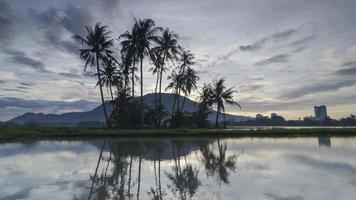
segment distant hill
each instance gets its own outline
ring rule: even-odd
[[[80,122],[105,122],[102,105],[101,105],[96,108],[90,111],[84,112],[73,112],[61,114],[26,113],[22,115],[16,117],[8,121],[8,122],[17,124],[22,125],[31,122],[42,124],[51,125],[61,125],[66,126],[75,125]],[[198,103],[182,96],[178,97],[181,104],[185,98],[184,111],[193,112],[198,109]],[[162,103],[169,114],[172,110],[172,106],[175,95],[164,93],[162,95]],[[229,121],[238,122],[247,120],[252,118],[243,116],[239,116],[227,114],[225,118]],[[153,107],[154,103],[155,95],[151,93],[144,96],[144,100],[147,105]],[[209,121],[214,122],[215,120],[216,112],[212,111],[208,118]],[[111,113],[113,109],[111,103],[106,102],[107,112]],[[223,116],[219,119],[223,121]]]

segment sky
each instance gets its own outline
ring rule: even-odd
[[[30,0],[0,0],[0,121],[8,120],[26,112],[61,113],[72,111],[88,111],[100,104],[99,89],[95,87],[96,79],[92,77],[93,69],[83,71],[84,63],[80,59],[78,50],[81,46],[72,39],[74,34],[85,35],[84,26],[92,26],[98,22],[109,27],[116,44],[115,49],[118,53],[119,45],[118,36],[132,27],[134,19],[150,18],[154,20],[157,26],[167,27],[179,35],[181,46],[195,54],[196,62],[195,68],[200,76],[199,88],[215,79],[225,77],[227,85],[238,91],[234,98],[241,104],[242,109],[227,106],[228,113],[250,116],[254,116],[258,113],[266,114],[278,113],[289,119],[296,119],[313,114],[313,106],[325,104],[331,117],[336,119],[356,113],[356,1],[352,0],[185,0],[178,1],[169,0]],[[155,77],[147,70],[152,66],[145,60],[144,65],[144,93],[154,92]],[[196,99],[198,91],[194,91],[190,98]],[[164,80],[165,85],[169,82]]]

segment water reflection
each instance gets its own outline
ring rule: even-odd
[[[153,165],[153,184],[146,193],[152,200],[162,200],[168,193],[180,200],[192,199],[202,183],[198,176],[199,171],[190,158],[186,157],[193,152],[201,154],[203,158],[200,159],[205,168],[207,177],[216,176],[219,183],[229,183],[229,173],[235,171],[235,166],[237,155],[226,156],[227,146],[226,142],[220,145],[220,139],[212,140],[191,142],[184,140],[170,140],[142,141],[138,142],[134,141],[113,141],[103,142],[96,167],[93,175],[90,175],[91,185],[87,199],[140,199],[142,174],[142,161],[149,162]],[[169,170],[161,170],[161,160],[172,161],[173,163]],[[161,175],[164,175],[168,180],[165,186],[162,187]],[[216,154],[213,148],[216,142],[218,149]],[[132,174],[133,170],[133,166],[137,166],[136,174]],[[74,199],[79,199],[75,195]],[[147,177],[144,181],[148,182]],[[107,154],[106,158],[103,154]],[[101,171],[97,170],[101,167]],[[132,179],[133,175],[136,178]]]
[[[118,139],[75,141],[39,141],[28,144],[16,143],[0,144],[0,200],[30,199],[37,200],[76,199],[80,200],[91,199],[103,200],[110,199],[151,199],[155,200],[172,199],[232,199],[336,199],[353,199],[356,194],[356,138],[316,138],[267,138],[263,139],[249,138],[238,139],[234,138],[223,139],[193,138],[179,139],[175,138],[157,139]],[[326,146],[331,148],[319,148],[319,145]]]
[[[327,147],[331,147],[331,141],[330,137],[326,136],[321,136],[319,137],[318,138],[318,143],[319,147],[323,147],[323,146]]]

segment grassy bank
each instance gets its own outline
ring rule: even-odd
[[[263,130],[247,130],[231,129],[227,130],[205,129],[108,129],[86,128],[24,128],[0,127],[0,141],[8,141],[28,139],[45,139],[68,138],[89,138],[112,137],[178,137],[182,136],[207,137],[214,137],[218,136],[223,137],[298,137],[321,136],[341,136],[345,137],[350,136],[356,136],[356,128],[326,128],[304,129],[286,129],[278,128]]]

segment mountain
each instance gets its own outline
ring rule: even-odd
[[[61,114],[26,113],[22,115],[16,117],[8,121],[8,122],[17,124],[22,125],[31,122],[48,125],[64,125],[66,126],[75,125],[80,122],[105,122],[102,105],[101,105],[96,108],[90,111],[84,112],[73,112]],[[198,108],[198,103],[188,98],[181,96],[180,95],[179,100],[181,106],[184,101],[184,111],[191,112],[195,112]],[[169,114],[171,113],[174,96],[173,94],[163,93],[162,96],[162,103]],[[239,116],[227,114],[226,119],[233,122],[244,121],[250,119],[249,117]],[[144,101],[148,106],[153,107],[154,105],[155,94],[150,93],[144,96]],[[217,112],[213,111],[209,114],[208,119],[209,121],[214,122],[215,120],[216,113]],[[111,113],[113,109],[111,103],[108,102],[105,104],[108,112]],[[220,117],[220,120],[223,120],[223,117]]]

